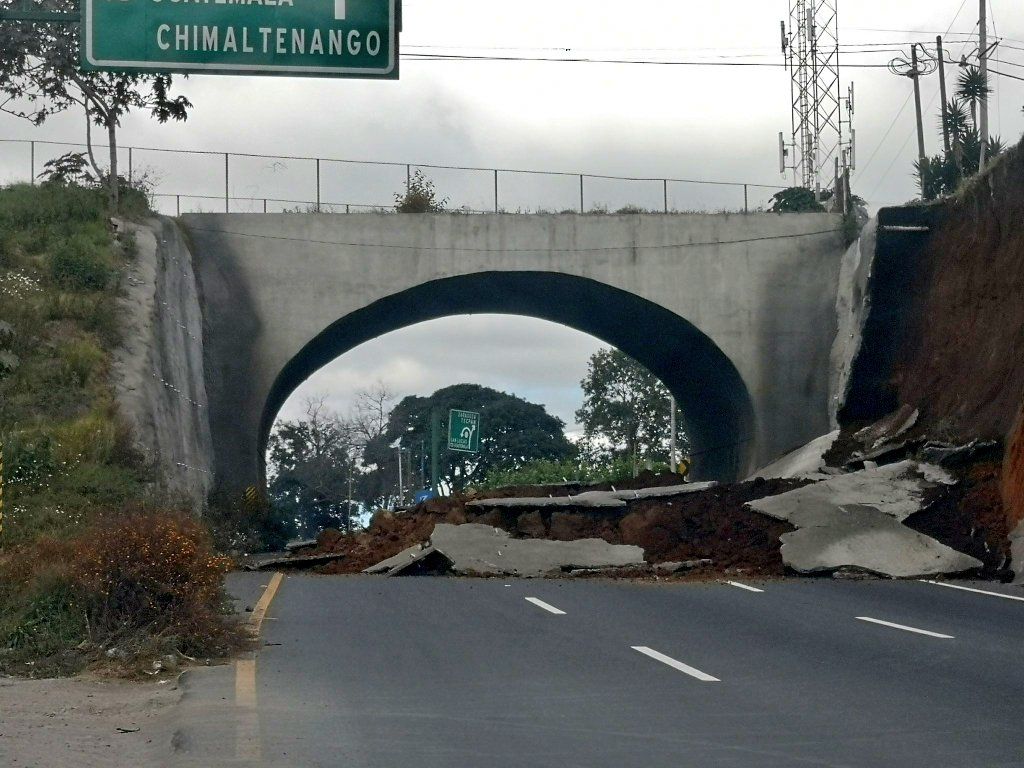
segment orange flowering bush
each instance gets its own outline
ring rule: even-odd
[[[59,660],[59,671],[74,671],[94,660],[117,658],[132,663],[173,651],[190,656],[221,657],[249,642],[243,625],[230,616],[222,583],[232,561],[216,553],[208,531],[200,521],[186,514],[140,510],[102,516],[76,536],[63,542],[48,538],[20,548],[15,555],[0,562],[0,649],[8,647],[8,662],[26,658],[37,671],[39,659]]]
[[[99,523],[74,540],[70,554],[71,576],[88,600],[91,631],[115,636],[125,630],[144,628],[155,634],[174,634],[185,638],[198,627],[216,624],[223,611],[222,579],[231,566],[230,560],[215,553],[208,532],[194,519],[184,515],[160,513],[139,513]]]

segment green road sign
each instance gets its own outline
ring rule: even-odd
[[[479,452],[480,440],[480,414],[461,410],[451,410],[449,418],[448,441],[448,446],[450,450],[474,453]]]
[[[84,0],[81,49],[83,70],[301,76],[398,79],[399,0]]]

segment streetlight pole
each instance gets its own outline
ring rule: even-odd
[[[676,473],[678,467],[677,456],[677,405],[674,395],[670,395],[670,425],[671,430],[670,445],[670,469],[672,473]]]

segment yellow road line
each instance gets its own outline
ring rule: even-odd
[[[235,690],[237,711],[236,716],[236,758],[248,761],[261,761],[262,749],[257,694],[256,675],[257,671],[255,654],[247,658],[240,659],[235,662]],[[249,620],[250,626],[254,634],[258,636],[270,605],[277,593],[283,580],[283,573],[276,572],[254,608]]]
[[[250,625],[255,633],[259,634],[268,609],[276,594],[284,577],[283,573],[276,571],[266,589],[254,608],[249,621]]]

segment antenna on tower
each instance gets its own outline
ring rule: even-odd
[[[789,22],[782,21],[782,47],[786,65],[791,77],[791,139],[784,154],[789,160],[782,171],[793,170],[795,184],[815,191],[816,197],[820,199],[823,186],[832,175],[831,168],[838,159],[843,174],[854,167],[855,153],[852,141],[853,134],[854,93],[852,83],[846,96],[842,95],[840,80],[838,17],[838,0],[790,0]]]

